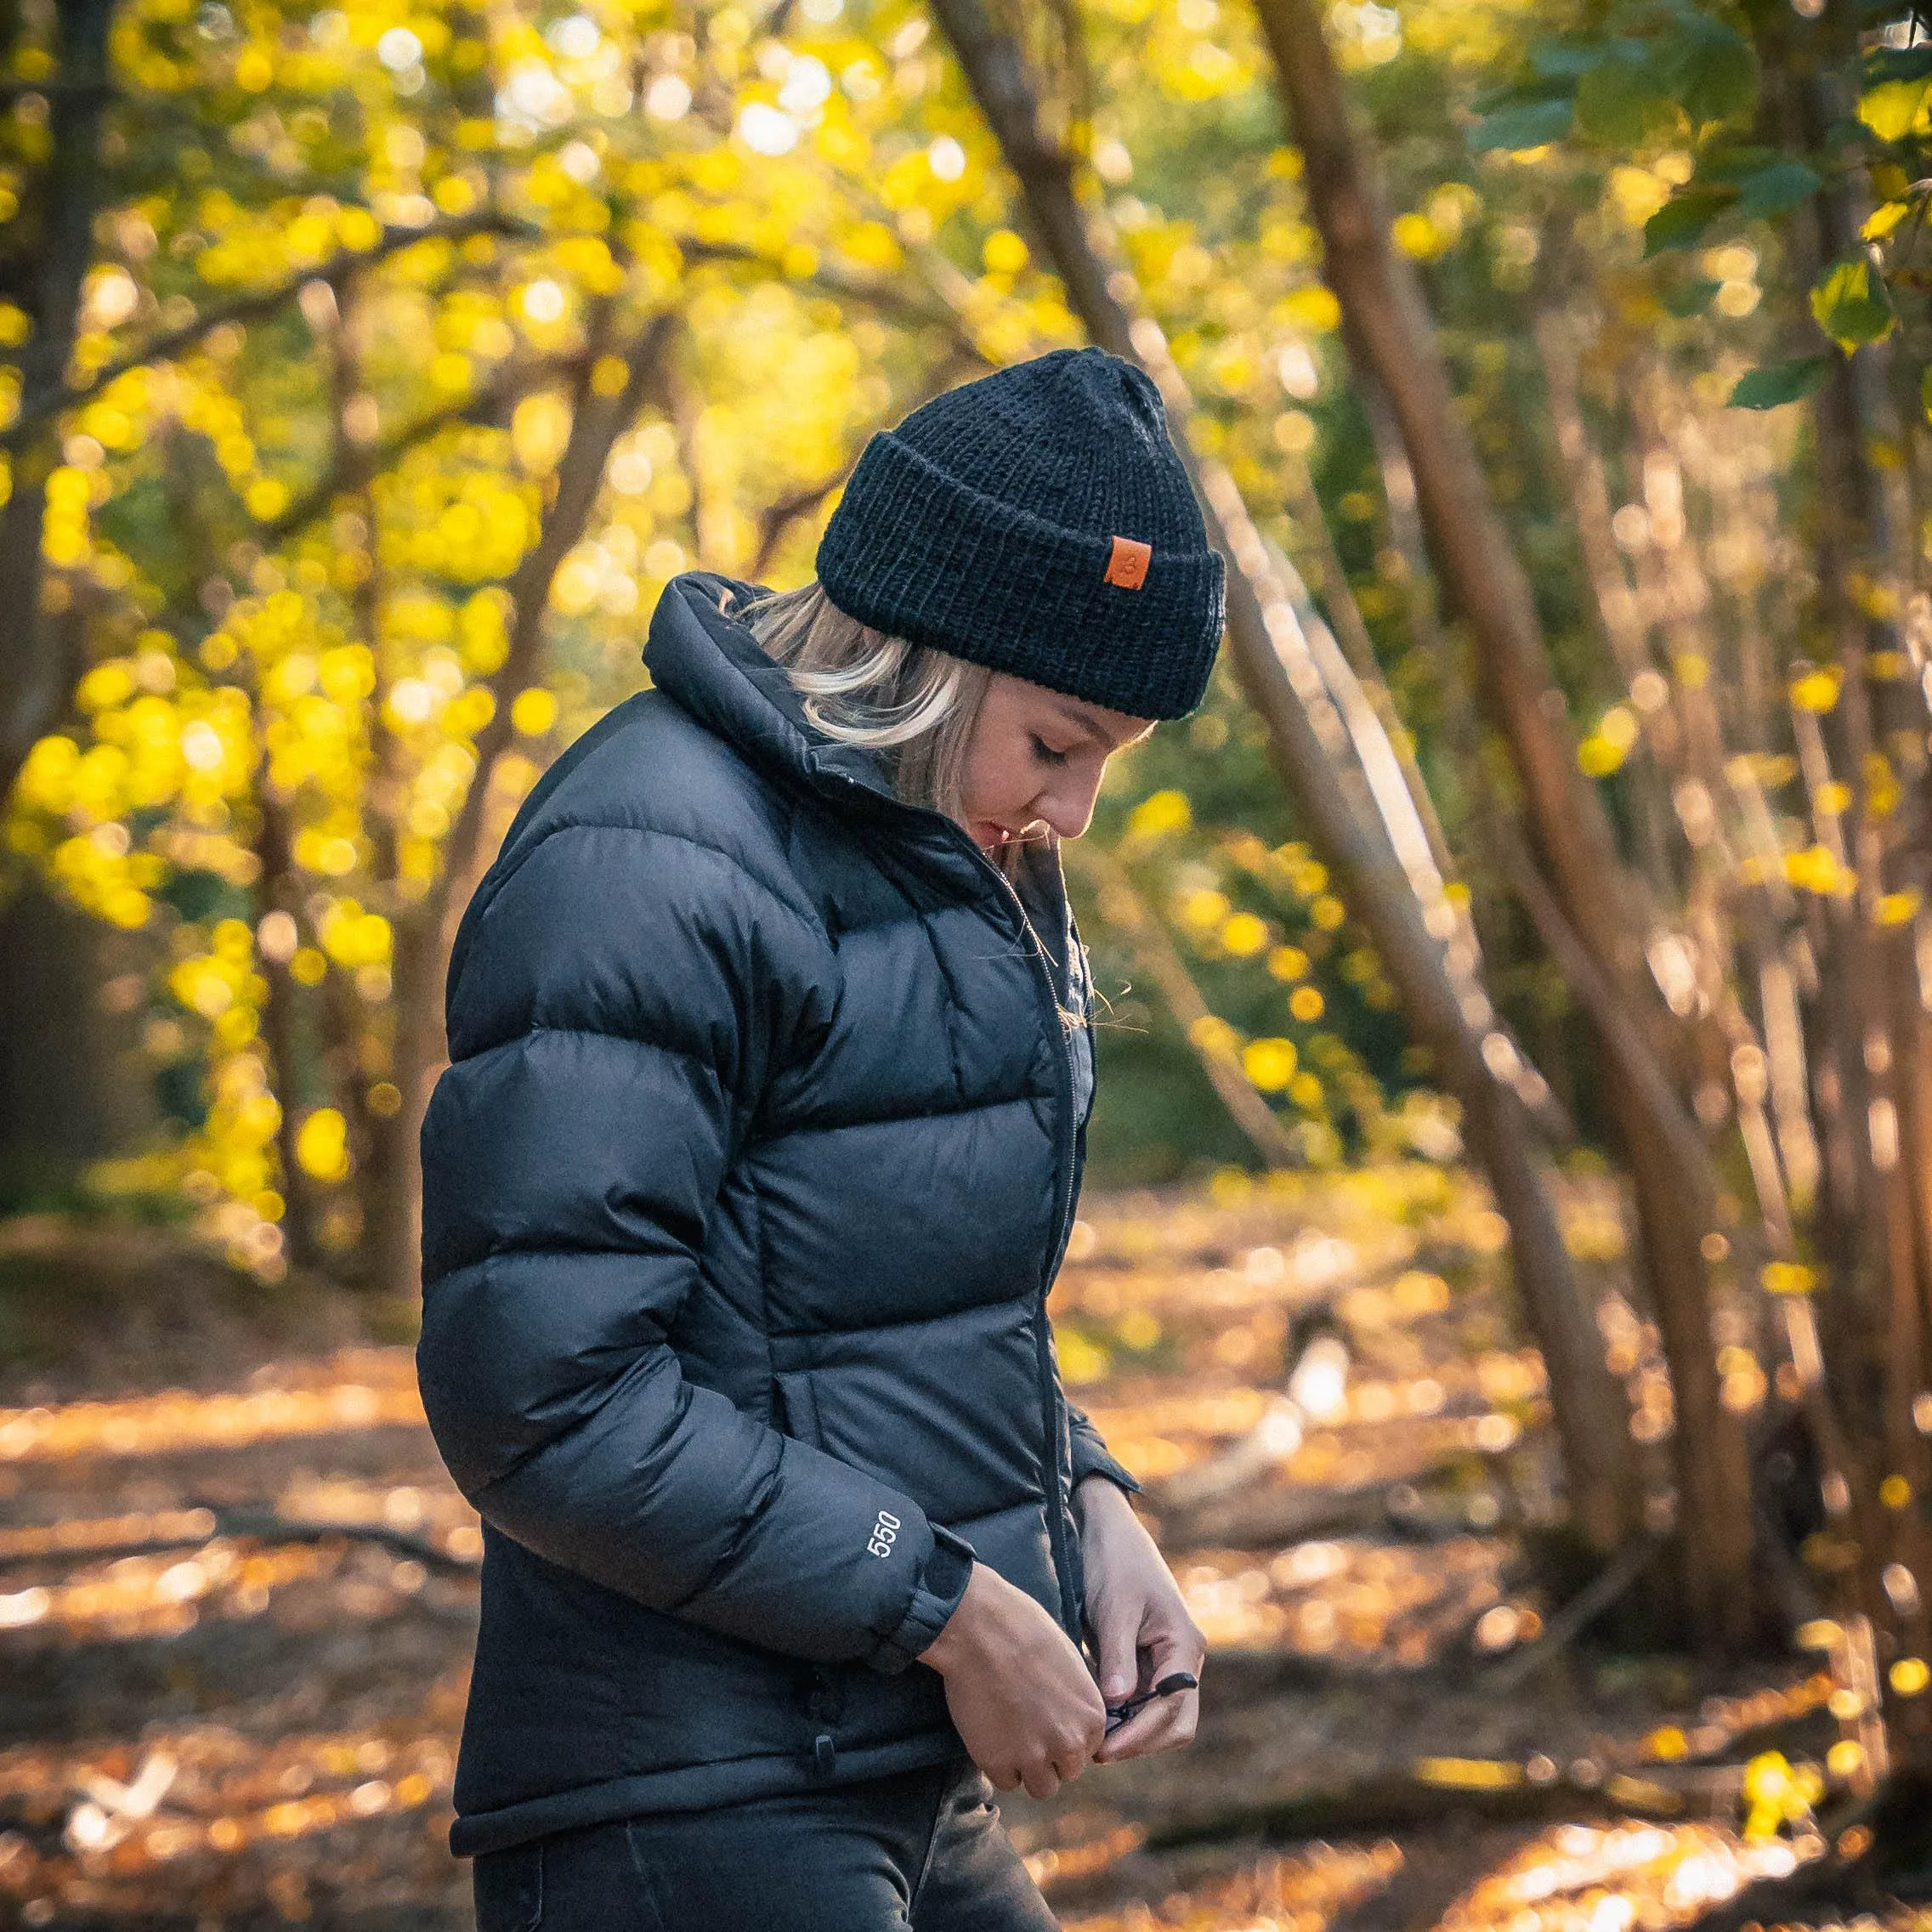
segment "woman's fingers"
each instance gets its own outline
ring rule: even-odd
[[[1194,1742],[1194,1713],[1163,1711],[1143,1712],[1113,1733],[1094,1756],[1095,1764],[1119,1764],[1128,1758],[1150,1758],[1161,1750],[1174,1750]],[[1194,1692],[1188,1691],[1166,1702],[1179,1704],[1194,1697]]]
[[[1139,1674],[1139,1649],[1145,1604],[1139,1601],[1117,1609],[1110,1598],[1096,1606],[1091,1613],[1102,1695],[1111,1703],[1119,1703],[1135,1691]]]
[[[1205,1649],[1203,1635],[1187,1612],[1177,1591],[1168,1589],[1145,1605],[1136,1623],[1136,1657],[1128,1681],[1137,1689],[1150,1688],[1176,1671],[1187,1671],[1198,1679],[1204,1666]],[[1105,1738],[1094,1757],[1096,1763],[1113,1763],[1185,1745],[1193,1739],[1198,1721],[1198,1691],[1193,1690],[1152,1698],[1139,1712]]]
[[[933,1647],[932,1666],[944,1677],[948,1707],[969,1753],[1000,1790],[1023,1786],[1035,1798],[1048,1797],[1087,1765],[1104,1734],[1105,1712],[1102,1697],[1078,1650],[1037,1601],[977,1565],[965,1597]]]
[[[1063,1785],[1079,1777],[1093,1761],[1097,1737],[1085,1733],[1065,1735],[1040,1757],[1020,1765],[1013,1782],[1023,1784],[1030,1796],[1040,1799],[1050,1798]]]
[[[1180,1670],[1200,1676],[1206,1646],[1164,1558],[1124,1496],[1102,1480],[1094,1482],[1082,1519],[1083,1544],[1088,1555],[1088,1621],[1102,1695],[1108,1705],[1119,1705]],[[1198,1719],[1198,1691],[1178,1691],[1151,1701],[1114,1731],[1096,1742],[1093,1762],[1113,1763],[1191,1742]]]
[[[1198,1691],[1187,1691],[1153,1700],[1107,1738],[1095,1756],[1095,1763],[1111,1764],[1181,1746],[1192,1741],[1198,1724]]]
[[[1198,1676],[1205,1659],[1204,1639],[1177,1597],[1149,1606],[1140,1643],[1151,1659],[1150,1677],[1153,1682],[1173,1670],[1185,1669]]]

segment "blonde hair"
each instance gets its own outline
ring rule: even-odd
[[[915,645],[860,623],[837,609],[815,580],[797,589],[762,598],[736,613],[802,696],[807,720],[830,739],[880,753],[895,794],[908,803],[935,808],[963,823],[963,787],[967,746],[993,675],[989,670],[936,649]]]

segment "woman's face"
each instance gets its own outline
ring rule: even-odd
[[[966,747],[962,816],[968,832],[983,848],[994,849],[1044,824],[1063,838],[1079,837],[1088,827],[1108,759],[1117,751],[1148,735],[1153,722],[1051,691],[1007,673],[993,675]]]

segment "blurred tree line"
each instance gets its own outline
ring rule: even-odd
[[[455,916],[546,759],[637,682],[643,621],[666,577],[690,566],[795,582],[863,439],[937,390],[1012,358],[1087,338],[1142,361],[1159,380],[1232,579],[1226,674],[1198,717],[1124,758],[1093,837],[1068,853],[1108,1000],[1097,1171],[1115,1180],[1468,1150],[1508,1218],[1525,1321],[1545,1354],[1578,1550],[1635,1575],[1713,1652],[1806,1624],[1861,1699],[1853,1782],[1924,1748],[1932,1380],[1932,908],[1927,908],[1928,387],[1932,39],[1895,0],[1607,0],[1529,8],[1506,0],[1106,0],[564,5],[14,0],[0,99],[1,773],[10,785],[0,1130],[10,1200],[183,1216],[264,1276],[310,1266],[393,1296],[413,1282],[416,1125],[439,1063],[442,967]],[[1564,1235],[1555,1164],[1581,1158],[1627,1176],[1639,1295],[1669,1368],[1652,1375],[1609,1329]]]

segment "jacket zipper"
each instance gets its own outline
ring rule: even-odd
[[[1074,1157],[1079,1135],[1074,1119],[1073,1068],[1062,1014],[1043,942],[1034,932],[1012,883],[949,818],[943,824],[970,847],[972,858],[998,885],[1027,943],[1036,989],[1043,999],[1053,1047],[1059,1102],[1059,1130],[1056,1140],[1055,1242],[1042,1270],[1033,1319],[1043,1441],[1043,1472],[1047,1489],[1047,1526],[1061,1602],[1061,1622],[1077,1647],[1081,1641],[1079,1610],[1066,1536],[1067,1508],[1061,1487],[1059,1444],[1061,1414],[1055,1379],[1046,1300],[1070,1235]]]
[[[1048,1493],[1048,1528],[1062,1606],[1061,1622],[1077,1647],[1080,1641],[1079,1613],[1066,1538],[1066,1507],[1062,1492],[1059,1450],[1061,1413],[1053,1368],[1050,1326],[1045,1306],[1070,1232],[1074,1153],[1077,1143],[1071,1054],[1066,1040],[1062,1011],[1052,984],[1051,971],[1038,936],[1033,933],[1011,883],[990,865],[1021,916],[1022,931],[1032,942],[1031,959],[1037,988],[1044,997],[1054,1043],[1060,1123],[1056,1147],[1056,1239],[1043,1269],[1034,1313],[1036,1363],[1042,1414],[1045,1473]]]
[[[1056,1388],[1046,1300],[1071,1233],[1073,1166],[1079,1131],[1074,1120],[1073,1062],[1043,941],[1034,932],[1017,889],[955,820],[932,808],[909,805],[870,789],[847,773],[836,773],[845,786],[918,818],[932,820],[994,882],[1028,946],[1037,991],[1042,995],[1050,1021],[1049,1032],[1054,1044],[1060,1126],[1056,1140],[1055,1242],[1041,1272],[1033,1318],[1043,1440],[1043,1473],[1047,1490],[1047,1527],[1062,1607],[1060,1622],[1077,1646],[1081,1641],[1080,1621],[1066,1536],[1067,1506],[1061,1485],[1059,1448],[1061,1410]]]

